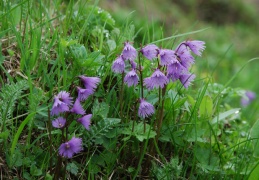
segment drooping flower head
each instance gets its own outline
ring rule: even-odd
[[[91,121],[90,121],[92,117],[92,114],[87,114],[89,115],[86,115],[78,119],[77,121],[83,125],[88,131],[89,129],[89,127],[91,123]]]
[[[61,144],[61,146],[59,148],[59,154],[64,157],[67,158],[72,158],[73,155],[80,152],[82,149],[82,139],[80,138],[73,137],[72,139],[67,142]]]
[[[190,53],[189,49],[187,48],[185,44],[181,44],[177,47],[176,54],[177,56],[179,61],[183,67],[184,66],[186,69],[187,70],[188,70],[192,63],[193,64],[195,62],[194,58]]]
[[[167,65],[168,65],[175,62],[176,60],[177,62],[177,58],[174,51],[172,50],[166,49],[163,49],[159,50],[160,59],[160,63],[162,66]]]
[[[63,128],[64,127],[66,123],[66,119],[62,117],[58,117],[58,118],[52,121],[52,126],[56,128]]]
[[[124,48],[122,52],[122,56],[124,60],[135,60],[137,56],[137,52],[135,48],[128,42],[125,42],[124,44]]]
[[[125,71],[125,64],[124,60],[121,55],[118,57],[117,58],[113,63],[112,67],[112,71],[116,73],[121,73]]]
[[[152,115],[153,113],[154,115],[154,106],[143,99],[141,97],[140,102],[140,103],[138,111],[138,116],[144,118],[145,118]]]
[[[96,89],[98,84],[100,83],[101,79],[98,77],[87,77],[82,75],[78,77],[80,78],[80,79],[83,83],[85,88],[93,91]]]
[[[80,103],[80,102],[79,98],[77,98],[71,110],[69,111],[74,113],[77,114],[81,114],[81,115],[85,114],[85,111]]]
[[[84,89],[80,87],[77,87],[78,94],[78,98],[80,101],[84,101],[85,100],[91,95],[94,93],[91,89]]]
[[[135,70],[136,69],[132,69],[132,70],[128,72],[124,78],[124,81],[128,86],[129,87],[133,85],[136,86],[138,83],[139,78]]]
[[[146,46],[141,49],[140,51],[143,55],[144,56],[148,59],[151,60],[157,57],[158,56],[158,52],[159,48],[155,45],[154,44],[150,44]]]
[[[196,76],[194,74],[188,73],[183,73],[185,74],[181,74],[179,78],[179,79],[182,84],[186,89],[190,86],[192,81],[194,80]]]
[[[152,89],[156,87],[156,88],[160,87],[163,88],[169,81],[167,77],[158,69],[156,69],[154,73],[149,77],[144,79],[144,84],[147,88],[151,90]]]
[[[244,95],[243,97],[242,95],[241,101],[241,105],[244,107],[248,106],[256,97],[256,94],[254,92],[250,91],[246,91]]]
[[[192,41],[186,41],[184,44],[190,48],[193,53],[199,56],[201,56],[202,52],[205,48],[205,42],[203,41],[194,40]]]
[[[65,91],[62,91],[55,96],[54,97],[54,101],[51,111],[51,115],[59,115],[57,114],[65,112],[69,111],[69,108],[72,104],[72,98],[69,93]]]
[[[167,67],[167,78],[172,80],[172,82],[174,82],[179,79],[181,74],[183,74],[183,72],[187,71],[185,67],[184,68],[180,62],[174,62],[176,63],[169,64]]]

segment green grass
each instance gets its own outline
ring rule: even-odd
[[[0,35],[1,39],[0,68],[0,141],[1,145],[0,152],[1,174],[4,179],[74,179],[182,179],[258,179],[258,149],[257,140],[259,136],[257,132],[258,120],[258,102],[254,101],[246,108],[240,107],[240,99],[246,89],[258,92],[259,88],[256,75],[258,63],[256,29],[242,22],[238,23],[219,25],[203,21],[197,22],[194,8],[186,17],[181,8],[189,8],[185,3],[173,6],[176,13],[169,14],[176,20],[171,26],[167,22],[161,23],[158,17],[163,16],[155,4],[146,2],[139,5],[142,9],[134,9],[110,12],[99,7],[107,7],[97,1],[42,1],[22,0],[0,2]],[[205,41],[207,45],[202,57],[195,57],[196,61],[191,70],[197,77],[192,86],[185,90],[179,82],[168,84],[165,94],[157,91],[144,91],[145,98],[156,107],[157,113],[143,122],[137,115],[137,100],[141,91],[139,87],[134,88],[122,87],[122,77],[118,74],[114,74],[111,70],[112,63],[121,52],[125,41],[134,42],[134,47],[140,50],[140,43],[144,45],[153,42],[158,46],[174,49],[180,42],[190,38]],[[76,88],[80,83],[77,77],[82,74],[101,77],[101,81],[96,92],[82,104],[88,114],[93,113],[89,132],[79,125],[73,118],[64,136],[63,130],[53,128],[50,122],[54,119],[50,115],[54,95],[63,90],[70,92],[72,96],[76,96]],[[67,160],[58,155],[58,149],[64,137],[69,139],[74,136],[82,138],[84,150]],[[149,76],[154,65],[146,60],[143,64],[144,76]],[[237,5],[233,7],[246,14],[253,24],[253,14],[244,7]],[[151,21],[148,16],[151,7],[157,8],[154,14],[159,14]],[[160,129],[157,120],[163,120]],[[170,12],[168,7],[165,12]]]

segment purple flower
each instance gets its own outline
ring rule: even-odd
[[[128,42],[125,42],[124,44],[124,48],[122,52],[122,55],[123,59],[128,60],[132,60],[136,59],[137,53],[136,49]]]
[[[88,89],[84,89],[80,87],[77,87],[78,94],[78,98],[81,102],[82,101],[86,100],[89,96],[93,94],[93,90]]]
[[[74,154],[79,153],[82,149],[82,139],[80,138],[73,137],[72,139],[67,142],[61,144],[59,148],[59,154],[64,157],[67,158],[71,158]]]
[[[118,57],[117,58],[113,63],[112,67],[112,71],[116,73],[120,73],[124,72],[125,68],[125,64],[124,60],[121,55]]]
[[[71,110],[69,111],[74,113],[77,114],[81,114],[81,115],[85,114],[85,111],[80,103],[80,102],[79,98],[77,98]]]
[[[189,49],[188,51],[185,47],[185,50],[179,51],[177,53],[178,58],[179,56],[179,61],[181,64],[183,66],[188,70],[192,63],[193,65],[195,61],[193,56],[190,54]]]
[[[93,114],[90,114],[86,115],[78,119],[77,121],[83,125],[88,131],[89,129],[89,127],[91,122],[90,122],[92,115]]]
[[[186,41],[184,44],[190,48],[193,53],[199,56],[201,56],[202,52],[205,48],[205,42],[196,40],[192,40],[194,41]]]
[[[58,117],[58,118],[52,121],[52,126],[56,128],[63,128],[64,127],[66,123],[66,119],[62,117]]]
[[[138,116],[144,118],[145,118],[153,114],[154,114],[154,106],[143,99],[140,99],[140,103],[138,111]]]
[[[248,106],[256,97],[256,94],[254,92],[250,91],[246,91],[244,95],[241,99],[241,105],[244,107]]]
[[[124,81],[128,86],[129,87],[133,85],[136,86],[138,83],[139,78],[135,70],[136,69],[132,69],[132,70],[128,72],[124,78]]]
[[[153,44],[149,44],[151,45],[148,45],[142,48],[140,51],[143,55],[144,56],[148,59],[151,60],[154,58],[156,58],[158,56],[158,52],[159,48],[155,45]]]
[[[156,69],[154,73],[149,77],[144,79],[144,85],[149,89],[153,89],[154,87],[158,88],[159,87],[163,88],[169,81],[167,77],[158,69]]]
[[[180,62],[174,62],[176,63],[169,64],[167,67],[167,75],[168,79],[169,79],[173,80],[171,81],[174,82],[179,79],[181,74],[186,71],[185,67],[182,66]]]
[[[97,77],[87,77],[82,75],[80,76],[79,77],[83,83],[86,89],[88,89],[93,91],[98,87],[96,86],[100,83],[101,79]]]
[[[54,101],[51,111],[51,115],[58,115],[60,113],[69,111],[69,106],[73,105],[72,104],[72,98],[69,93],[65,91],[61,91],[59,94],[54,97]]]
[[[160,49],[162,50],[159,50],[160,59],[160,63],[162,66],[167,65],[168,65],[177,61],[177,58],[174,51],[172,50],[164,49]]]
[[[180,75],[179,79],[182,84],[186,89],[190,86],[192,81],[193,81],[196,76],[193,74],[188,73]]]

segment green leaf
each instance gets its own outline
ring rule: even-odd
[[[238,114],[240,109],[241,108],[234,108],[236,109],[232,109],[228,111],[221,113],[217,116],[214,118],[213,119],[211,123],[213,124],[217,124],[215,123],[222,121],[227,117],[231,115]]]
[[[103,118],[106,118],[109,111],[109,105],[107,103],[103,102],[99,103],[97,99],[96,99],[93,106],[93,111],[92,111],[94,115],[95,116],[99,115],[100,116]]]
[[[187,99],[188,101],[192,106],[193,108],[195,105],[195,100],[189,95],[187,95]]]
[[[60,42],[63,47],[67,47],[73,45],[77,43],[77,40],[69,40],[61,39],[61,41]]]
[[[108,48],[109,46],[110,51],[113,51],[116,47],[116,42],[113,40],[107,40]]]
[[[209,147],[205,145],[206,146],[197,146],[195,150],[195,156],[200,163],[201,168],[207,170],[217,170],[218,168],[219,163],[219,159],[214,153],[213,155],[213,150]]]
[[[7,129],[5,132],[1,132],[0,135],[0,139],[6,140],[7,139],[9,135],[9,131]]]
[[[66,170],[75,175],[79,174],[78,173],[78,168],[75,163],[68,163],[66,169]]]
[[[134,129],[133,133],[132,131],[132,127],[133,123],[131,122],[129,127],[124,131],[121,133],[126,134],[131,136],[135,136],[138,140],[142,142],[145,139],[150,139],[155,137],[156,136],[156,132],[153,130],[152,130],[150,125],[148,124],[146,124],[146,129],[144,133],[144,126],[143,122],[136,124],[135,122]]]
[[[250,174],[248,180],[258,180],[259,178],[259,162]]]
[[[256,140],[253,140],[254,152],[254,156],[259,157],[259,120],[257,120],[252,127],[250,133],[251,138],[256,138]]]
[[[30,120],[34,118],[35,114],[36,113],[33,113],[29,114],[21,124],[18,129],[14,137],[10,151],[11,158],[13,154],[17,143],[18,141],[18,137],[19,139],[20,135],[24,128],[26,124],[28,124]]]
[[[33,164],[30,168],[30,174],[33,176],[38,176],[42,175],[42,170],[38,168],[37,167],[37,166]]]
[[[213,102],[211,98],[209,98],[211,97],[207,95],[205,96],[204,96],[201,102],[199,110],[201,116],[210,117],[212,116],[213,110]]]

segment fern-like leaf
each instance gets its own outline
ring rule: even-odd
[[[97,139],[103,136],[104,136],[118,124],[122,121],[121,120],[116,118],[105,118],[105,119],[100,121],[95,125],[91,126],[90,130],[86,132],[85,140],[84,142],[92,144],[90,143],[92,143]]]
[[[1,103],[0,112],[0,121],[1,127],[8,119],[12,118],[13,110],[14,112],[16,102],[20,97],[23,91],[24,90],[28,88],[28,84],[26,80],[21,80],[21,81],[7,85],[3,86],[0,93],[0,105]]]

